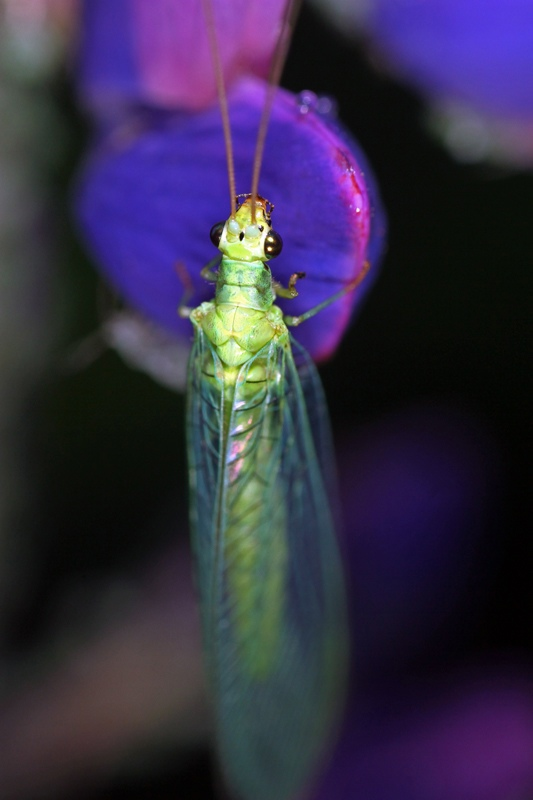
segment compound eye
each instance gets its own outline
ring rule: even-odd
[[[274,258],[278,256],[282,251],[283,243],[281,236],[277,233],[275,231],[271,230],[265,238],[265,254],[267,258]]]
[[[215,247],[219,246],[222,234],[224,228],[225,222],[219,222],[212,227],[210,233],[210,237],[211,241]]]

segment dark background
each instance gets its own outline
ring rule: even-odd
[[[336,97],[340,118],[360,143],[374,169],[389,220],[388,250],[372,292],[333,360],[321,369],[336,440],[375,422],[414,407],[447,407],[473,421],[490,441],[496,470],[494,514],[486,531],[486,547],[476,554],[490,584],[476,605],[476,621],[467,637],[454,644],[453,659],[460,661],[497,651],[513,652],[520,661],[530,656],[532,642],[530,609],[531,581],[528,450],[530,338],[526,336],[526,299],[531,289],[533,183],[529,174],[490,165],[457,164],[424,127],[425,106],[419,97],[370,64],[361,47],[340,38],[311,9],[303,8],[282,84],[293,91],[307,89]],[[27,460],[34,480],[35,525],[30,535],[34,577],[25,597],[11,615],[6,648],[19,657],[45,647],[56,613],[58,587],[116,572],[135,573],[153,551],[187,535],[184,399],[128,368],[109,350],[86,368],[61,376],[62,360],[69,347],[99,327],[99,279],[83,253],[71,218],[69,186],[88,134],[78,114],[67,79],[53,87],[70,132],[63,162],[51,180],[63,186],[55,208],[60,292],[57,309],[62,329],[49,372],[32,398]],[[99,789],[76,789],[78,799],[210,797],[210,762],[206,748],[178,768],[172,754],[162,755],[146,775],[129,778],[127,769]]]

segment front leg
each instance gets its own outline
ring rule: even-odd
[[[288,287],[283,287],[283,285],[277,281],[273,281],[273,287],[277,296],[289,299],[293,299],[299,295],[295,287],[297,280],[305,278],[307,273],[303,272],[298,272],[292,274],[289,280]]]
[[[193,309],[188,304],[194,293],[194,286],[189,273],[185,265],[181,262],[176,262],[175,267],[178,276],[184,287],[184,293],[181,301],[178,307],[178,315],[182,318],[189,318]],[[200,274],[202,278],[211,282],[216,282],[217,278],[217,273],[212,270],[220,263],[221,256],[217,256],[213,260],[203,267]]]
[[[200,274],[203,279],[212,282],[216,282],[218,278],[218,273],[213,270],[219,265],[221,259],[221,255],[217,255],[212,261],[210,261],[207,265],[203,267]]]
[[[298,316],[284,315],[284,321],[287,326],[297,326],[308,319],[314,316],[334,302],[355,289],[358,284],[364,279],[370,267],[370,263],[366,260],[361,271],[354,280],[330,297],[325,300],[321,303],[302,314]]]

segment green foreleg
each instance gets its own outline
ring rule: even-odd
[[[312,317],[345,295],[353,291],[366,275],[370,267],[370,263],[366,260],[361,271],[357,277],[342,289],[321,303],[302,314],[298,316],[284,315],[284,321],[287,326],[297,326],[308,319]]]
[[[287,287],[283,287],[281,283],[274,281],[273,286],[276,295],[288,299],[293,299],[299,295],[295,287],[297,280],[302,279],[306,277],[306,273],[302,272],[292,273],[290,277],[289,282]]]

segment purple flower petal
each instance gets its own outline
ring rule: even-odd
[[[100,108],[112,107],[116,103],[121,104],[138,99],[141,94],[139,69],[136,57],[131,14],[131,0],[85,0],[82,7],[82,22],[80,28],[81,41],[79,46],[78,67],[78,86],[81,94],[92,106]]]
[[[212,61],[208,45],[205,21],[200,0],[177,2],[171,0],[84,0],[79,77],[80,90],[92,106],[101,110],[118,102],[143,102],[169,108],[203,109],[215,100],[216,92]],[[246,75],[266,76],[278,33],[285,0],[271,0],[266,17],[264,4],[256,0],[213,0],[216,28],[226,85]]]
[[[490,115],[533,120],[533,4],[528,0],[436,0],[376,0],[370,4],[364,25],[385,58],[398,71],[435,98],[464,103]]]
[[[176,310],[184,289],[175,269],[177,261],[187,269],[195,285],[194,305],[213,297],[213,288],[200,279],[199,272],[217,253],[209,239],[209,228],[229,214],[228,185],[219,111],[215,108],[197,115],[167,114],[138,131],[130,120],[128,128],[117,134],[88,163],[80,187],[79,214],[89,242],[105,274],[131,304],[167,329],[190,336],[189,322],[178,319]],[[290,314],[300,314],[335,293],[359,273],[368,257],[377,262],[385,228],[369,174],[363,174],[360,152],[333,125],[315,111],[307,101],[304,105],[290,94],[280,91],[275,98],[259,191],[276,205],[272,223],[284,240],[284,252],[271,266],[275,278],[286,284],[292,271],[305,271],[308,277],[299,284],[299,298],[281,303]],[[251,80],[241,83],[230,98],[238,192],[249,192],[257,126],[265,95],[264,83]],[[341,299],[298,330],[298,337],[315,358],[325,358],[334,350],[351,315],[358,291]]]

